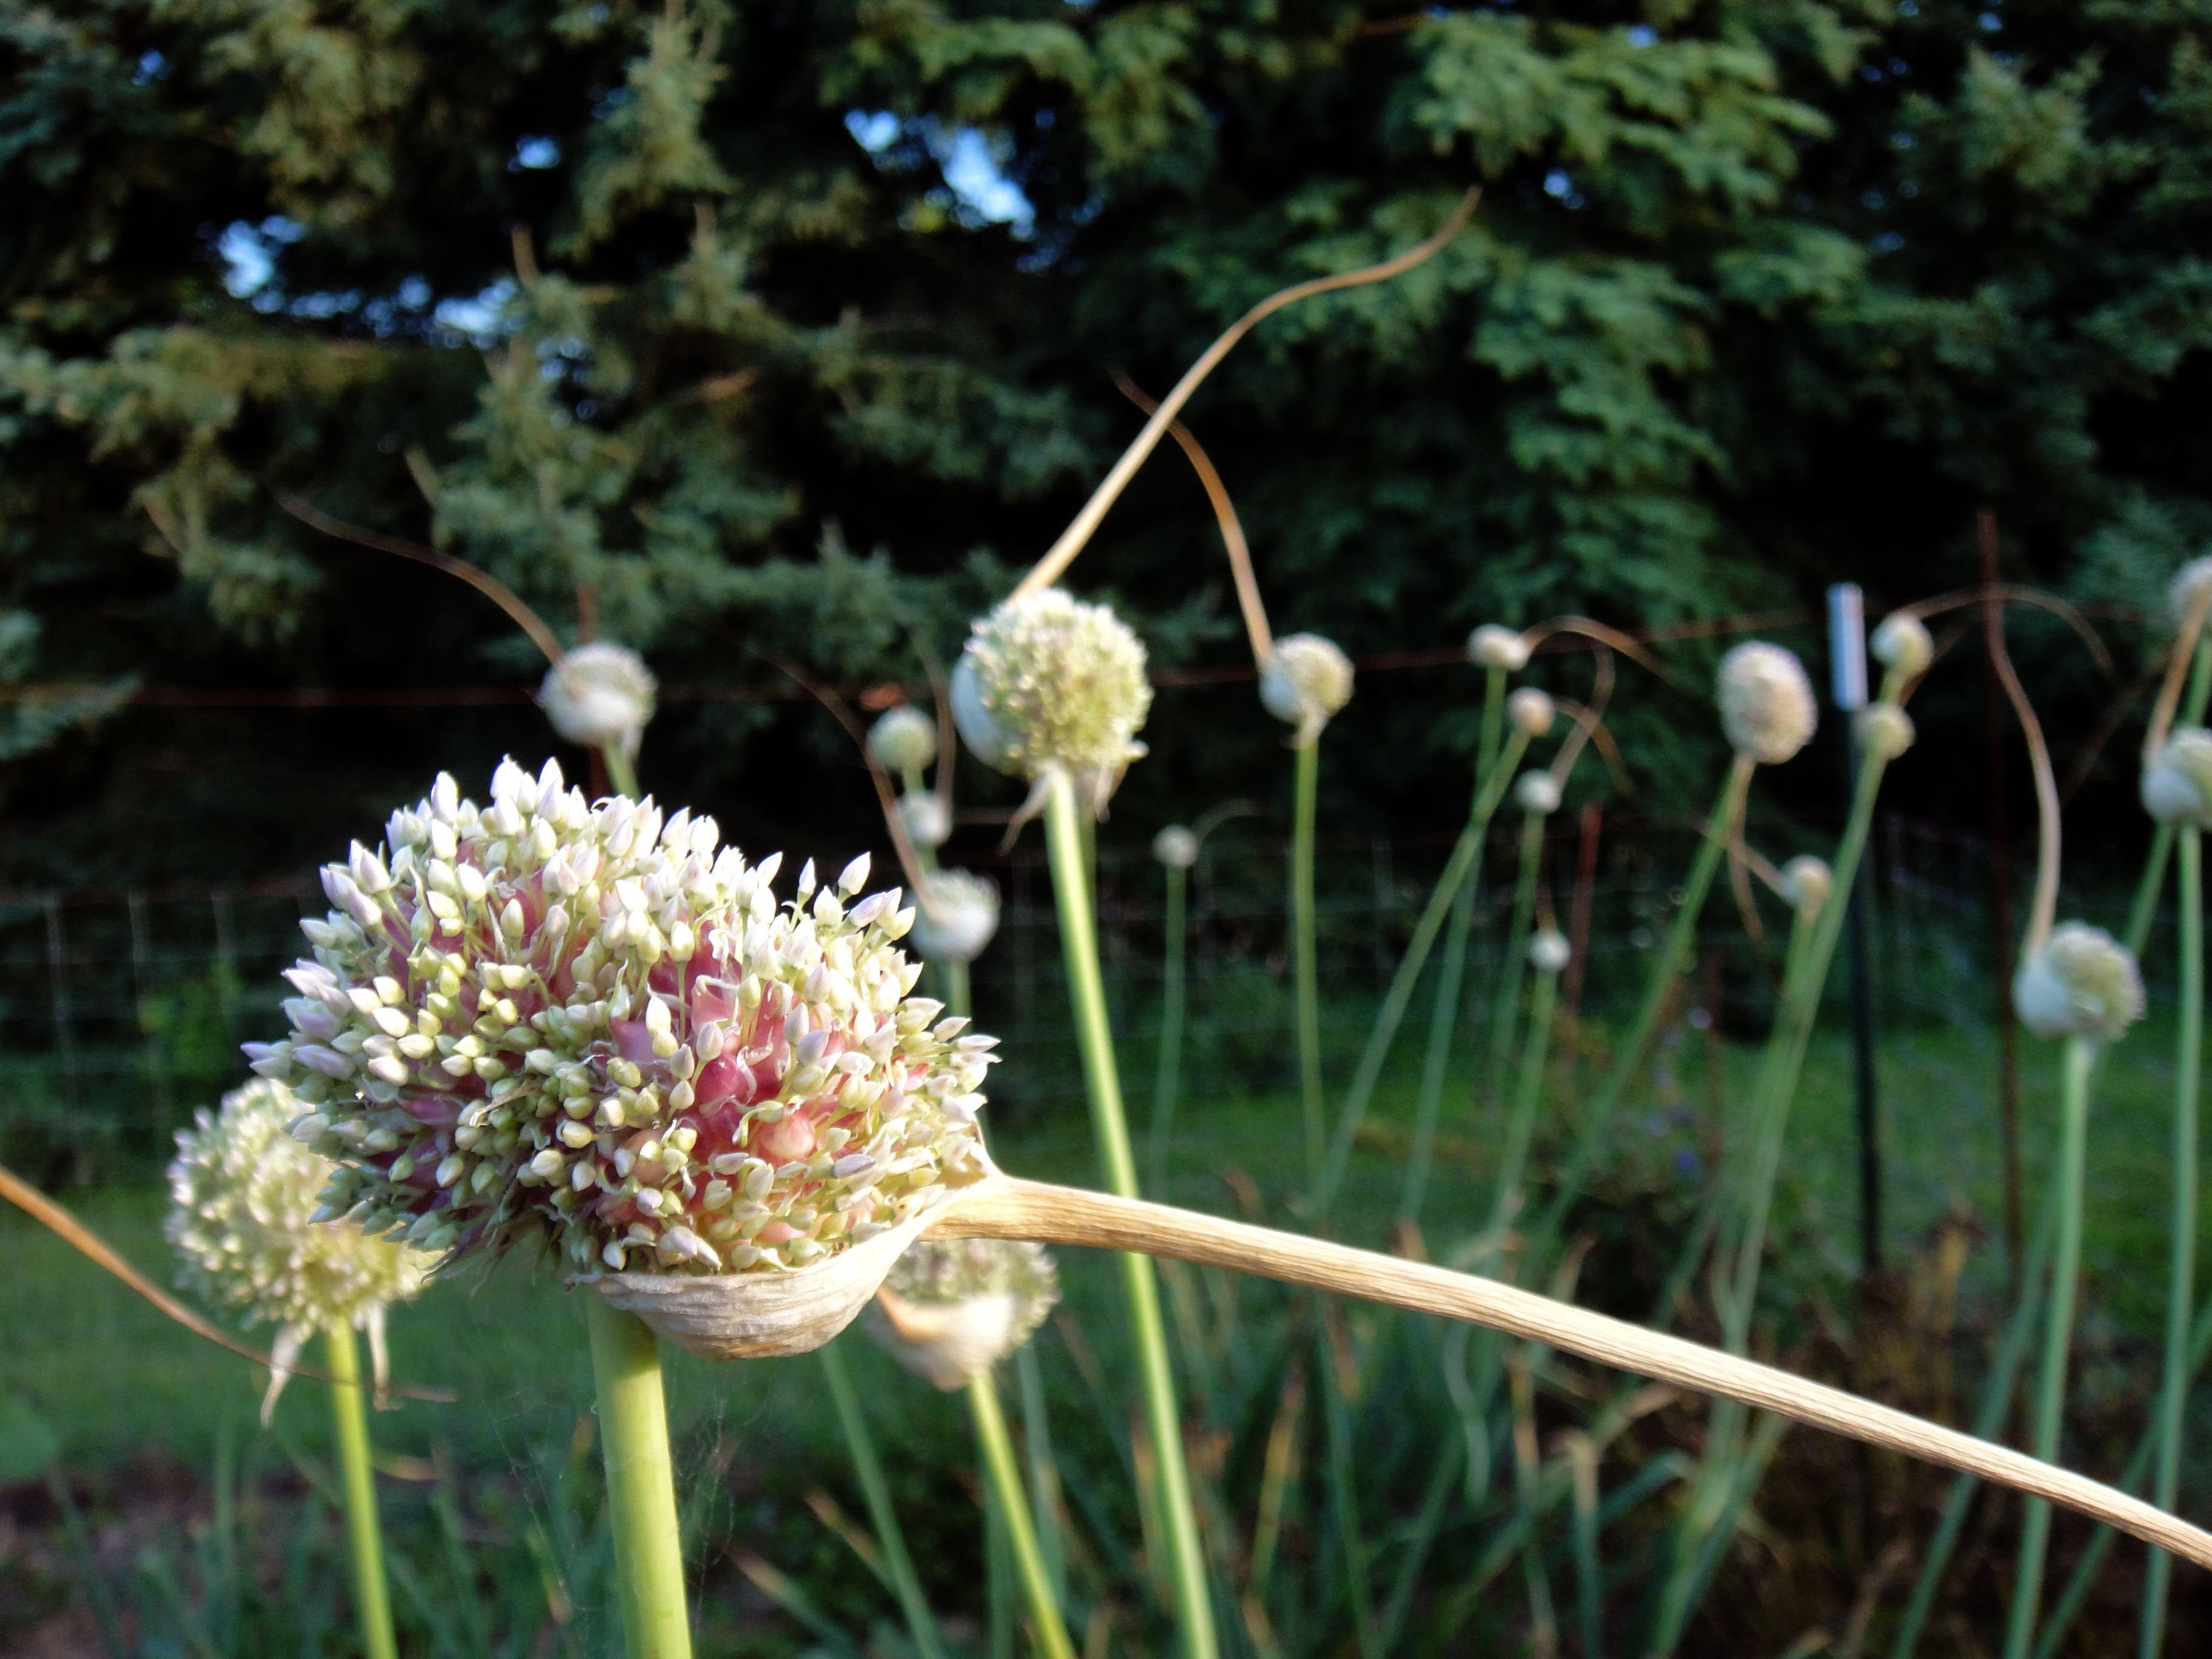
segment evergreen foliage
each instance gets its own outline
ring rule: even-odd
[[[498,613],[447,578],[330,538],[284,504],[461,555],[512,585],[570,638],[599,631],[644,650],[668,684],[772,679],[748,640],[842,679],[921,678],[909,629],[941,652],[1060,527],[1137,422],[1107,371],[1162,390],[1223,324],[1282,283],[1372,260],[1425,235],[1472,179],[1487,190],[1471,229],[1411,276],[1285,312],[1227,362],[1188,413],[1237,496],[1282,628],[1321,625],[1353,651],[1449,645],[1474,622],[1581,611],[1628,626],[1808,605],[1823,580],[1860,579],[1879,604],[1972,579],[1971,513],[1995,506],[2015,572],[2141,606],[2212,526],[2203,453],[2212,271],[2212,11],[2196,4],[1752,0],[1425,9],[1295,0],[776,3],[90,0],[13,9],[0,28],[0,680],[66,690],[8,705],[0,754],[12,835],[0,879],[289,867],[435,749],[460,769],[547,744],[534,714],[116,712],[130,686],[524,684],[536,659]],[[647,743],[645,779],[720,811],[741,836],[866,836],[866,789],[763,792],[763,774],[849,757],[823,721],[713,702],[670,708]],[[1073,578],[1141,616],[1156,663],[1234,659],[1240,650],[1204,503],[1172,454],[1153,462]],[[1267,716],[1233,690],[1171,697],[1124,802],[1140,824],[1267,762]],[[1472,735],[1432,678],[1372,684],[1409,740],[1338,771],[1341,817],[1449,818],[1419,781]],[[1714,743],[1693,703],[1656,692],[1622,715],[1663,804],[1686,746]],[[156,778],[225,842],[146,844],[132,822]]]

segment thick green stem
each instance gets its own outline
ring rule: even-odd
[[[357,1351],[352,1328],[341,1322],[326,1328],[325,1335],[342,1492],[350,1550],[357,1617],[366,1659],[396,1659],[396,1644],[386,1580],[380,1530],[364,1406],[359,1380]]]
[[[1297,1051],[1309,1186],[1318,1181],[1325,1155],[1325,1134],[1319,1034],[1317,943],[1315,891],[1315,848],[1319,738],[1296,749],[1291,903],[1293,938]]]
[[[1682,901],[1656,958],[1634,1021],[1589,1111],[1558,1192],[1545,1216],[1541,1231],[1547,1237],[1563,1217],[1592,1161],[1609,1145],[1610,1121],[1656,1032],[1676,981],[1690,953],[1702,908],[1753,770],[1753,762],[1739,755],[1725,779],[1685,886]]]
[[[1559,972],[1547,969],[1538,972],[1530,995],[1529,1019],[1487,1230],[1493,1252],[1522,1205],[1522,1188],[1552,1035],[1559,978]]]
[[[967,1390],[976,1432],[1033,1625],[1036,1647],[1050,1659],[1073,1659],[1073,1651],[1040,1548],[1012,1441],[992,1376],[985,1371],[971,1378]]]
[[[841,1351],[834,1341],[817,1350],[889,1578],[907,1622],[909,1635],[923,1659],[946,1659],[943,1642],[933,1612],[923,1592],[860,1401]]]
[[[1109,1191],[1127,1198],[1139,1195],[1098,957],[1092,900],[1083,860],[1079,813],[1073,782],[1057,769],[1048,778],[1046,812],[1048,845],[1075,1024],[1099,1152]],[[1131,1340],[1137,1360],[1146,1419],[1156,1452],[1155,1498],[1164,1527],[1184,1659],[1213,1659],[1218,1649],[1212,1611],[1184,1453],[1181,1421],[1152,1263],[1148,1256],[1127,1253],[1121,1257]]]
[[[2161,822],[2154,829],[2153,843],[2130,911],[2124,941],[2130,950],[2140,957],[2153,922],[2176,831],[2174,825]],[[2203,720],[2209,697],[2212,697],[2212,639],[2197,644],[2190,683],[2178,725],[2200,725]]]
[[[633,799],[639,799],[639,788],[634,764],[630,757],[617,744],[608,744],[601,746],[600,751],[611,787],[616,793]]]
[[[690,1659],[691,1645],[680,1535],[658,1345],[653,1332],[635,1316],[590,1293],[586,1299],[626,1659]]]
[[[938,964],[943,977],[947,1010],[952,1015],[964,1018],[972,1015],[970,964],[965,961],[942,958]]]
[[[1518,850],[1515,902],[1496,990],[1488,1057],[1490,1098],[1502,1102],[1512,1060],[1512,1042],[1528,963],[1526,945],[1530,934],[1547,820],[1545,813],[1525,812]]]
[[[2171,1511],[2176,1504],[2190,1376],[2190,1325],[2194,1300],[2194,1263],[2197,1229],[2198,1123],[2203,988],[2203,931],[2202,909],[2201,831],[2184,826],[2179,838],[2180,1019],[2176,1060],[2168,1308],[2154,1503]],[[2172,1562],[2166,1552],[2154,1550],[2148,1558],[2138,1650],[2142,1659],[2156,1659],[2163,1643]]]
[[[1357,1134],[1427,957],[1463,884],[1472,881],[1487,827],[1502,795],[1502,779],[1510,776],[1528,740],[1516,729],[1507,740],[1504,752],[1486,786],[1480,788],[1468,823],[1433,890],[1389,988],[1340,1114],[1330,1146],[1328,1163],[1312,1202],[1316,1218],[1325,1220],[1342,1180]]]
[[[1160,1187],[1167,1144],[1171,1134],[1178,1091],[1187,1002],[1186,980],[1188,869],[1176,864],[1165,866],[1164,945],[1163,975],[1163,996],[1152,1119],[1148,1133],[1147,1183],[1157,1190]]]
[[[1480,871],[1479,858],[1469,877],[1460,882],[1454,895],[1425,1052],[1413,1135],[1399,1206],[1399,1220],[1408,1224],[1417,1223],[1425,1200],[1449,1060],[1460,1007],[1462,982],[1471,941]],[[1486,699],[1483,708],[1470,822],[1479,815],[1484,793],[1494,772],[1502,736],[1504,670],[1493,667],[1488,671]]]
[[[2098,1049],[2093,1039],[2075,1036],[2066,1040],[2062,1073],[2062,1132],[2059,1165],[2062,1200],[2057,1243],[2046,1308],[2042,1368],[2038,1377],[2032,1454],[2049,1462],[2057,1459],[2063,1425],[2081,1251],[2089,1074]],[[2006,1659],[2027,1659],[2035,1633],[2051,1523],[2050,1504],[2043,1499],[2027,1502],[2004,1652]]]

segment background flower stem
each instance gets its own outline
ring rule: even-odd
[[[924,1596],[884,1474],[842,1352],[834,1340],[817,1350],[884,1565],[915,1648],[925,1659],[945,1659],[945,1650],[933,1613]]]
[[[1049,1659],[1073,1659],[1073,1650],[1039,1547],[1015,1453],[992,1375],[987,1370],[969,1379],[967,1392],[975,1428],[1033,1625],[1036,1648]]]
[[[1319,737],[1294,749],[1294,805],[1291,903],[1293,930],[1299,1072],[1309,1187],[1319,1182],[1326,1154],[1319,1031],[1317,947],[1315,893],[1315,854]]]
[[[1139,1196],[1098,956],[1095,920],[1075,788],[1066,771],[1056,769],[1048,778],[1046,811],[1048,845],[1076,1030],[1097,1146],[1108,1190],[1125,1199]],[[1137,1360],[1146,1421],[1156,1454],[1155,1500],[1166,1532],[1176,1616],[1184,1659],[1215,1659],[1218,1641],[1185,1457],[1181,1419],[1154,1269],[1149,1257],[1128,1252],[1121,1259],[1131,1342]]]

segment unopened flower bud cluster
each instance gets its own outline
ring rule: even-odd
[[[331,915],[303,924],[315,952],[290,970],[289,1038],[250,1048],[258,1073],[291,1083],[309,1109],[294,1127],[299,1139],[337,1164],[325,1210],[441,1254],[542,1237],[576,1267],[713,1273],[801,1267],[897,1224],[943,1184],[981,1170],[975,1120],[992,1039],[969,1036],[933,1001],[909,995],[921,971],[896,945],[915,921],[895,890],[863,897],[865,857],[821,887],[810,864],[783,904],[770,889],[781,856],[753,865],[720,841],[714,821],[617,797],[592,805],[550,764],[536,777],[506,762],[483,809],[442,775],[427,799],[392,815],[384,844],[323,872]]]
[[[942,1388],[952,1389],[988,1370],[1029,1340],[1060,1298],[1056,1267],[1045,1247],[1033,1243],[990,1239],[923,1240],[909,1247],[892,1267],[878,1297],[878,1313],[870,1320],[871,1331],[902,1364]]]
[[[2212,827],[2212,733],[2201,727],[2185,726],[2172,731],[2141,776],[2140,787],[2142,804],[2151,817],[2159,822],[2181,824],[2200,830]]]
[[[321,1194],[332,1172],[331,1165],[287,1133],[303,1109],[282,1084],[258,1079],[224,1097],[220,1113],[198,1112],[194,1127],[177,1133],[178,1154],[167,1170],[172,1204],[163,1231],[179,1255],[181,1286],[211,1305],[240,1312],[246,1327],[266,1322],[300,1334],[360,1325],[374,1311],[416,1294],[432,1258],[343,1223],[318,1224]]]
[[[611,642],[595,641],[570,649],[546,673],[538,695],[538,702],[557,732],[566,739],[592,749],[611,746],[634,757],[655,708],[657,681],[637,653]]]
[[[1291,741],[1294,747],[1306,747],[1317,741],[1328,721],[1345,707],[1352,694],[1354,673],[1350,659],[1334,642],[1317,635],[1301,633],[1277,640],[1261,672],[1260,696],[1268,712],[1297,728]]]
[[[1736,752],[1760,764],[1777,765],[1792,758],[1812,738],[1817,723],[1817,706],[1809,680],[1796,654],[1773,644],[1753,641],[1735,647],[1723,657],[1718,673],[1718,701],[1726,737]]]
[[[951,680],[953,708],[961,735],[980,759],[994,769],[1034,779],[1058,766],[1083,781],[1097,802],[1109,795],[1128,763],[1146,752],[1135,738],[1150,708],[1152,693],[1146,677],[1146,652],[1133,632],[1105,605],[1083,604],[1056,587],[1009,598],[976,623]]]
[[[2087,1036],[2105,1042],[2117,1041],[2145,1012],[2145,993],[2134,955],[2104,930],[2083,923],[2069,921],[2053,929],[2045,945],[2023,964],[2014,987],[2015,1007],[2022,1024],[2038,1036]]]
[[[1000,914],[998,889],[988,878],[962,869],[930,872],[925,878],[925,890],[918,895],[910,941],[925,960],[969,963],[978,958],[995,934]]]

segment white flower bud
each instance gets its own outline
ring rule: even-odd
[[[538,692],[538,702],[560,737],[587,747],[615,746],[626,755],[635,755],[645,726],[653,716],[657,682],[637,653],[617,644],[599,641],[569,650],[547,673]]]
[[[866,743],[871,754],[882,767],[902,778],[911,778],[937,759],[938,733],[936,723],[911,705],[901,703],[891,708],[878,719],[869,732]]]
[[[1723,657],[1718,674],[1718,701],[1724,729],[1734,750],[1761,764],[1777,765],[1791,758],[1811,739],[1817,724],[1817,706],[1812,687],[1798,659],[1786,648],[1756,641],[1736,646]]]
[[[2191,561],[2183,566],[2172,580],[2168,592],[2169,603],[2177,622],[2185,619],[2208,586],[2212,586],[2212,556],[2204,556]]]
[[[2022,1024],[2039,1036],[2083,1036],[2110,1042],[2121,1036],[2144,1012],[2144,991],[2135,957],[2104,930],[2071,921],[2054,929],[2044,948],[2022,965],[2013,986],[2015,1007]]]
[[[1261,668],[1259,688],[1261,702],[1272,714],[1297,728],[1291,741],[1294,747],[1305,747],[1316,741],[1328,721],[1347,703],[1353,690],[1353,669],[1341,648],[1321,635],[1302,633],[1278,639]]]
[[[1934,659],[1934,642],[1928,629],[1918,617],[1905,612],[1892,612],[1876,627],[1869,639],[1869,652],[1877,659],[1907,679],[1916,678],[1926,671]]]
[[[933,790],[919,789],[904,792],[898,799],[897,808],[901,823],[908,839],[915,848],[932,851],[944,845],[950,838],[952,817],[941,798]]]
[[[1170,824],[1159,830],[1152,841],[1152,852],[1157,861],[1170,868],[1188,869],[1195,865],[1200,849],[1198,837],[1189,828],[1180,824]]]
[[[2140,786],[2142,801],[2147,811],[2157,822],[2182,824],[2200,830],[2212,827],[2212,732],[2193,726],[2174,728],[2150,763],[2142,771]]]
[[[1146,751],[1134,738],[1152,704],[1144,648],[1133,633],[1107,606],[1082,604],[1056,587],[1010,598],[976,623],[951,679],[955,723],[975,757],[989,767],[1036,780],[1054,767],[1064,768],[1083,784],[1095,803],[1103,803],[1129,762]]]
[[[953,1241],[923,1240],[910,1247],[890,1270],[867,1322],[870,1333],[904,1366],[943,1389],[955,1390],[992,1369],[1029,1340],[1060,1297],[1055,1269],[1049,1254],[1037,1243],[973,1239]]]
[[[988,879],[963,870],[944,870],[930,875],[916,896],[916,915],[910,936],[915,950],[923,959],[968,963],[980,956],[995,933],[999,918],[999,896],[995,885]]]
[[[1521,633],[1498,624],[1486,623],[1476,627],[1469,635],[1466,647],[1468,659],[1478,665],[1516,672],[1527,665],[1531,648]]]
[[[1784,866],[1778,875],[1781,896],[1798,914],[1809,917],[1818,913],[1824,906],[1832,889],[1832,871],[1825,860],[1809,854],[1793,858]]]
[[[1915,741],[1915,727],[1909,715],[1895,703],[1877,701],[1857,710],[1854,719],[1855,732],[1862,752],[1870,759],[1886,763],[1895,759],[1906,751]]]
[[[1527,945],[1528,960],[1540,973],[1554,974],[1563,971],[1568,964],[1571,955],[1571,945],[1565,936],[1555,928],[1545,927],[1531,933]]]
[[[1547,769],[1532,769],[1522,774],[1515,785],[1516,801],[1525,812],[1539,815],[1547,815],[1558,810],[1561,799],[1561,787]]]
[[[1547,694],[1536,688],[1525,686],[1514,690],[1507,699],[1506,709],[1508,720],[1514,730],[1530,738],[1540,738],[1549,732],[1555,720],[1555,703]]]

